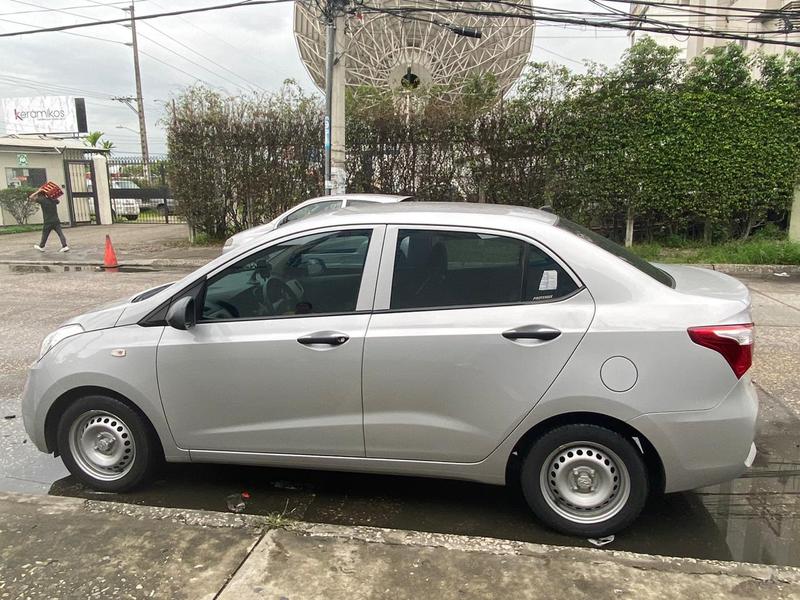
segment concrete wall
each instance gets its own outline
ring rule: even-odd
[[[38,150],[14,150],[0,149],[0,188],[8,187],[7,169],[45,168],[47,180],[53,181],[66,190],[65,174],[62,154],[54,151]],[[63,196],[58,208],[60,217],[62,222],[69,222],[69,212],[65,196]],[[0,225],[13,225],[17,222],[8,212],[0,208]],[[38,208],[36,213],[29,218],[28,223],[37,224],[42,222],[41,212]],[[27,167],[20,166],[18,160],[18,154],[25,154],[28,159]]]
[[[789,239],[793,241],[800,242],[800,182],[795,186],[793,203],[790,215],[790,219],[788,235]]]

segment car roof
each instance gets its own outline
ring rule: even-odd
[[[554,225],[559,218],[554,214],[536,209],[518,206],[493,204],[442,202],[377,203],[373,206],[364,205],[344,207],[324,214],[312,216],[297,222],[292,228],[307,229],[309,225],[320,226],[343,224],[365,224],[378,222],[390,224],[418,224],[505,227],[514,228],[514,224],[519,225]]]

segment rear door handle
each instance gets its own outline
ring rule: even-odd
[[[555,339],[561,335],[561,331],[557,329],[540,325],[531,325],[517,328],[503,332],[502,335],[505,338],[513,341],[518,340],[532,340],[549,341]]]
[[[298,338],[298,343],[305,345],[321,345],[338,346],[342,345],[348,341],[349,337],[343,333],[333,332],[317,332]]]

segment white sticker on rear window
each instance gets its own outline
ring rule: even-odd
[[[553,290],[557,289],[558,284],[557,280],[558,278],[558,274],[556,270],[545,270],[542,275],[539,286],[539,291]]]

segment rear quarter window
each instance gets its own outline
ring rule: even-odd
[[[660,283],[671,288],[675,288],[675,281],[670,275],[656,266],[609,239],[566,219],[559,218],[556,224],[558,228],[565,230],[595,245],[619,258]]]

